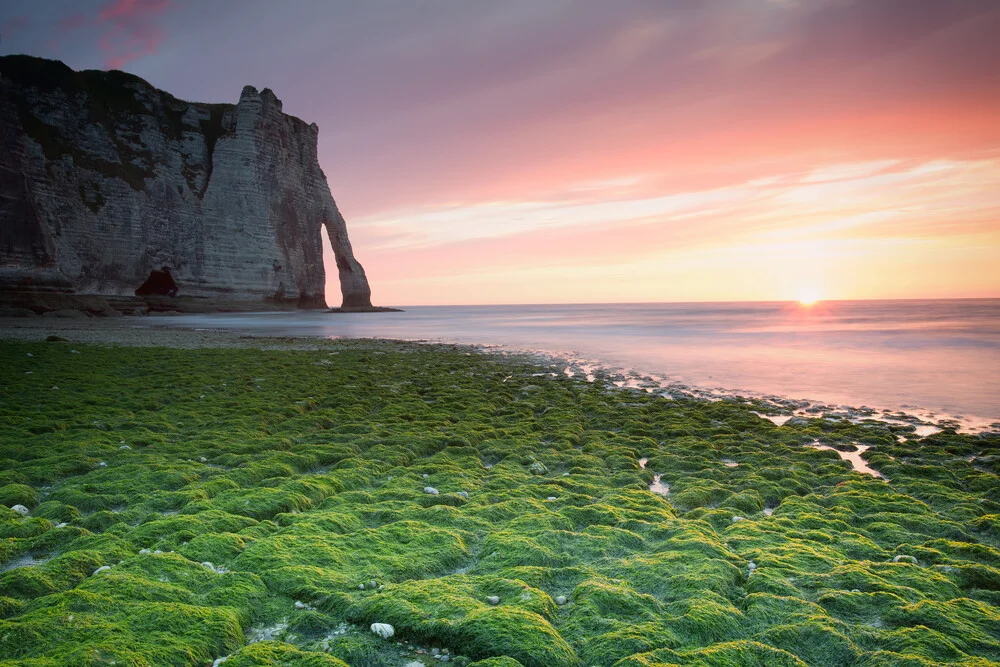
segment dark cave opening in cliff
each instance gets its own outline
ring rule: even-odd
[[[179,289],[168,266],[164,266],[160,269],[156,269],[152,270],[146,280],[135,291],[135,296],[168,296],[173,297],[177,296]]]

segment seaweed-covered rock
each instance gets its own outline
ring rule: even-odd
[[[96,654],[120,664],[279,664],[329,664],[334,657],[357,667],[390,667],[412,661],[516,665],[765,665],[822,667],[951,664],[967,667],[996,663],[1000,614],[999,482],[991,461],[1000,458],[999,436],[949,434],[898,442],[894,428],[810,419],[801,429],[762,422],[742,401],[706,402],[618,390],[569,378],[514,356],[489,356],[440,346],[372,341],[331,341],[316,351],[115,349],[78,344],[78,356],[44,343],[0,342],[6,380],[0,411],[0,487],[31,511],[27,517],[0,505],[0,663],[85,664]],[[832,453],[801,446],[817,437],[846,449],[861,441],[890,483],[857,474]],[[650,490],[655,474],[672,490],[667,498]],[[374,622],[394,627],[389,642],[370,630]],[[542,460],[548,472],[537,474],[529,468]],[[431,479],[441,494],[422,492]]]

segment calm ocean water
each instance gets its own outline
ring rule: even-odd
[[[158,319],[158,325],[235,330],[257,335],[389,338],[494,345],[514,350],[537,351],[596,363],[606,367],[632,369],[698,388],[729,390],[851,406],[933,413],[938,417],[961,417],[968,423],[1000,422],[1000,300],[909,300],[891,301],[820,302],[810,307],[788,302],[407,307],[403,313],[335,314],[320,312],[190,315]]]

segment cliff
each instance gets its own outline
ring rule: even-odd
[[[136,77],[119,71],[74,71],[60,62],[24,56],[0,57],[0,290],[9,293],[69,293],[131,298],[155,271],[167,266],[180,295],[224,308],[325,308],[321,226],[325,226],[336,258],[344,307],[370,307],[370,291],[363,268],[354,257],[343,217],[338,210],[317,159],[318,127],[283,113],[281,103],[271,91],[245,86],[237,104],[207,104],[182,101]]]

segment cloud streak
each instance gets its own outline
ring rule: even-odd
[[[120,69],[142,57],[155,55],[166,36],[166,30],[156,22],[169,6],[169,0],[112,0],[97,8],[96,13],[92,15],[76,12],[63,16],[57,23],[58,30],[63,33],[86,30],[98,33],[98,47],[104,58],[104,64],[107,69]]]

